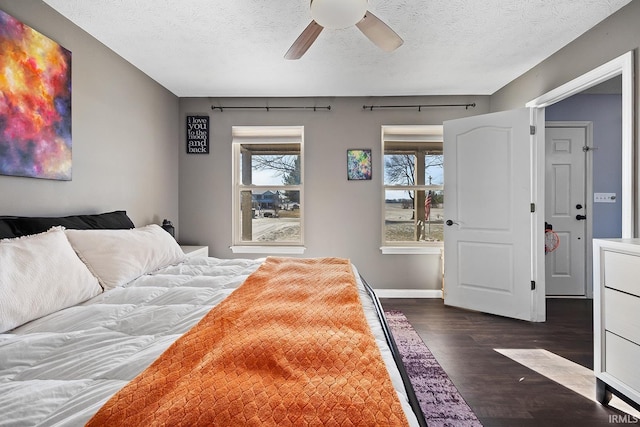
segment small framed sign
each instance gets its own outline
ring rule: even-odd
[[[186,152],[189,154],[209,154],[209,116],[186,116]]]

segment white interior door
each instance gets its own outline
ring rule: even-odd
[[[530,125],[536,125],[543,142],[544,125],[536,110],[525,108],[444,122],[444,168],[446,201],[444,211],[446,224],[444,238],[445,283],[444,294],[445,304],[524,320],[545,321],[544,292],[544,260],[540,254],[543,235],[542,215],[538,214],[532,204],[544,205],[537,180],[541,173],[540,164],[544,150],[530,133]]]
[[[545,187],[545,221],[551,225],[554,232],[558,235],[560,242],[556,250],[545,255],[546,294],[550,296],[585,296],[586,288],[586,226],[587,220],[586,179],[586,152],[582,150],[586,145],[586,127],[547,127],[545,131],[546,148]]]

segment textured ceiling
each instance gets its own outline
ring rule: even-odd
[[[48,4],[178,96],[243,97],[320,96],[489,95],[543,60],[632,0],[369,0],[369,10],[395,30],[406,42],[393,53],[383,53],[355,27],[339,30],[325,29],[301,60],[289,61],[282,58],[285,52],[311,20],[308,0],[43,0]]]

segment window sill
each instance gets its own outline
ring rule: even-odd
[[[380,249],[383,255],[399,255],[420,254],[437,255],[441,255],[442,249],[443,251],[443,246],[427,246],[429,247],[405,246],[400,247],[398,246],[381,246]]]
[[[231,246],[230,248],[233,253],[254,254],[302,254],[305,252],[306,248],[302,246]]]

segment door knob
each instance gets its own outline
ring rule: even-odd
[[[576,209],[581,209],[584,207],[580,204],[577,204],[576,207]]]
[[[577,216],[576,214],[576,220],[584,220],[586,219],[586,215],[582,215],[578,214]]]
[[[448,226],[452,226],[454,224],[459,225],[459,223],[451,220],[450,219],[445,222],[445,224]]]

